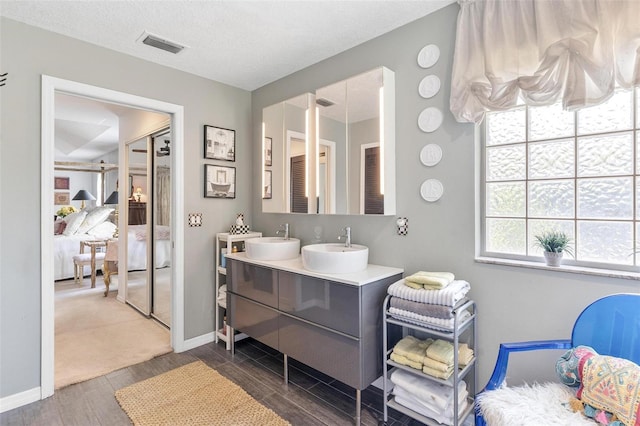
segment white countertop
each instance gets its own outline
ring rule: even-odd
[[[398,274],[403,274],[403,269],[378,265],[369,264],[365,270],[353,273],[329,274],[318,273],[304,269],[301,255],[294,259],[277,261],[267,261],[251,259],[247,257],[245,252],[225,254],[228,259],[234,259],[248,263],[299,274],[357,286],[361,286]]]

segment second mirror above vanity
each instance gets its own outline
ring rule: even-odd
[[[316,90],[315,94],[307,93],[263,109],[263,193],[262,212],[286,213],[395,215],[395,85],[393,72],[383,67],[375,69]]]

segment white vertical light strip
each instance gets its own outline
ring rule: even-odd
[[[320,155],[319,146],[320,146],[319,139],[320,141],[319,132],[319,127],[320,129],[319,122],[320,124],[319,117],[319,109],[317,105],[315,111],[316,112],[315,117],[315,157],[314,155],[315,171],[316,183],[315,187],[316,189],[315,193],[317,198],[319,191],[319,159]]]
[[[260,192],[261,194],[261,198],[264,198],[265,180],[264,163],[265,165],[265,124],[266,123],[262,122],[262,133],[261,131],[262,141],[261,145],[262,149],[261,160],[261,165],[259,169],[260,170],[262,171],[261,176],[261,188]]]
[[[380,194],[384,195],[384,171],[385,167],[384,154],[384,137],[385,139],[384,130],[384,86],[379,88],[379,123],[380,131],[379,129],[380,137],[379,149],[380,155],[379,167],[380,173]]]
[[[305,197],[309,197],[309,107],[305,111]]]

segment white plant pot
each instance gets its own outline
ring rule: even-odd
[[[560,266],[561,261],[563,256],[562,252],[558,253],[554,252],[544,252],[544,258],[545,256],[547,266],[556,267]]]

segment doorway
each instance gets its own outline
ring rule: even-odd
[[[185,350],[184,337],[184,281],[184,230],[175,224],[184,222],[184,196],[182,191],[177,188],[184,188],[184,108],[181,106],[89,85],[44,75],[42,79],[41,150],[41,227],[42,231],[41,246],[41,291],[42,295],[41,318],[41,399],[45,398],[54,394],[54,290],[51,284],[54,280],[53,247],[53,222],[51,218],[54,213],[54,167],[55,121],[55,92],[65,93],[150,111],[158,111],[171,115],[171,138],[174,143],[171,159],[173,174],[171,189],[173,204],[171,210],[172,225],[171,230],[172,254],[171,283],[173,296],[171,310],[172,314],[171,345],[177,353]],[[120,250],[118,256],[120,264],[126,265],[126,250]],[[119,170],[119,182],[125,182],[129,179],[125,174],[125,168]],[[120,217],[127,217],[122,203],[118,207]],[[120,163],[124,164],[125,150],[120,148]]]

